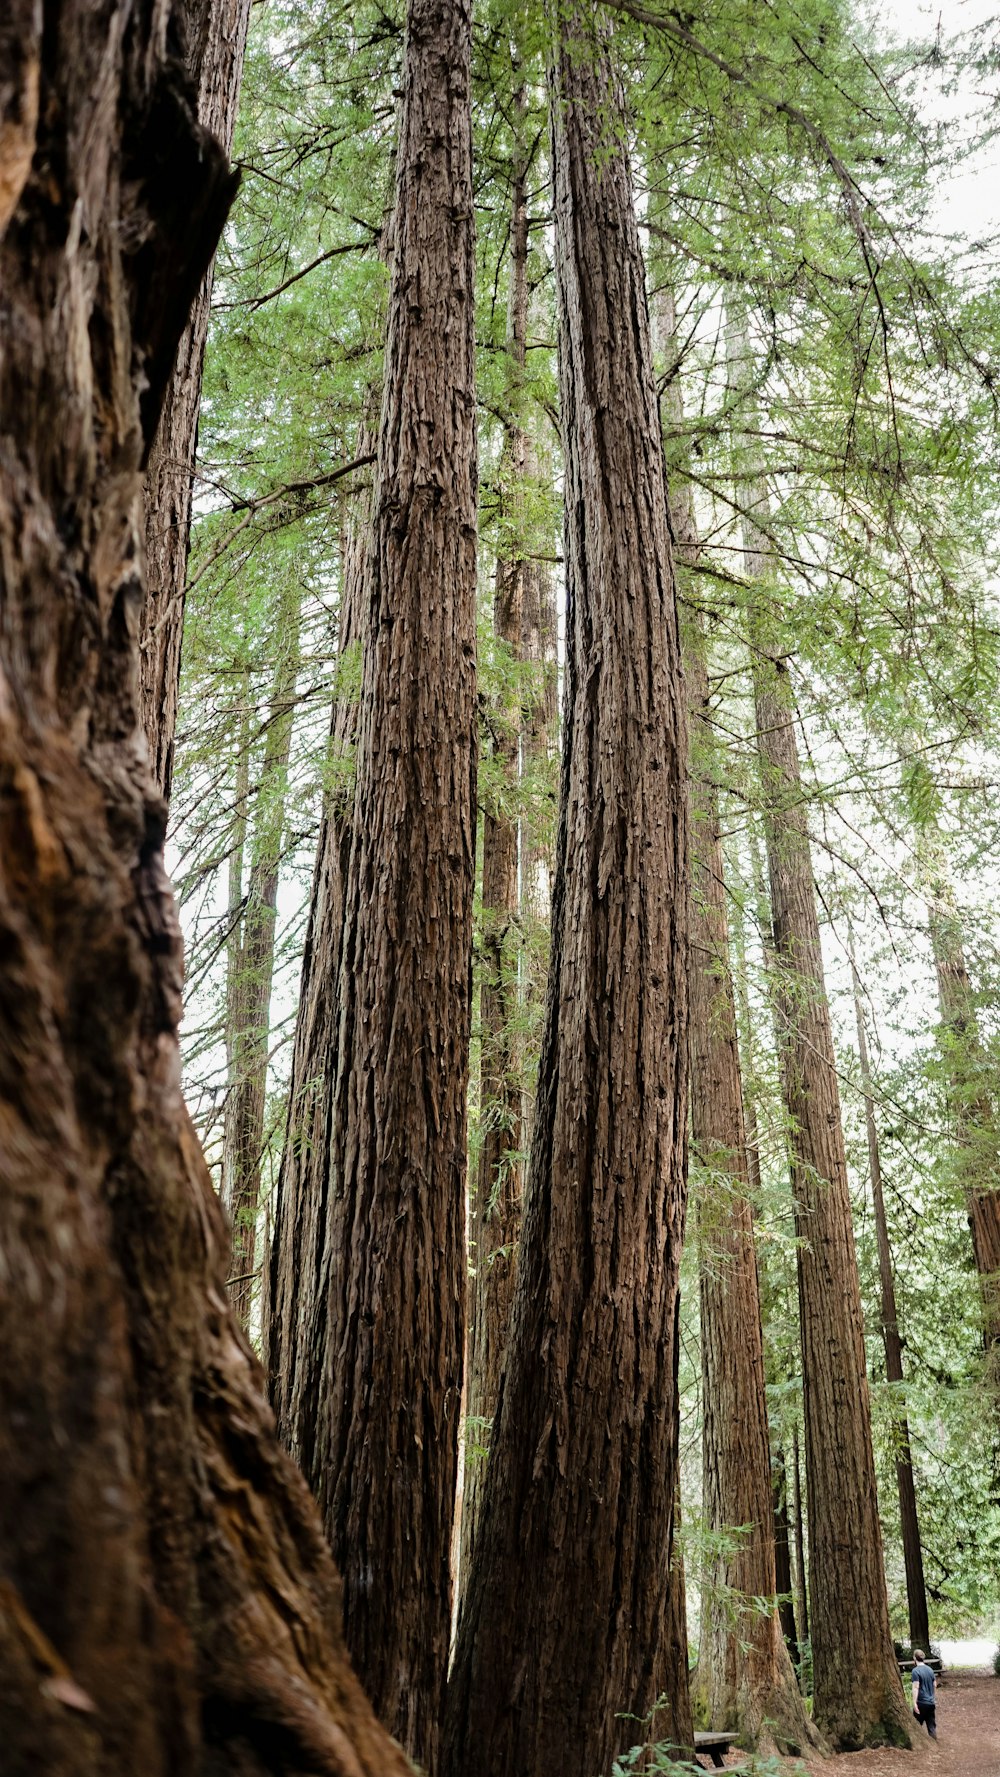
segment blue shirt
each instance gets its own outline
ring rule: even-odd
[[[933,1670],[924,1663],[917,1663],[912,1670],[912,1678],[919,1684],[918,1697],[918,1707],[935,1706],[935,1676]]]

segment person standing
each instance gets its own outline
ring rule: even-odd
[[[911,1674],[913,1686],[912,1696],[914,1717],[926,1727],[931,1738],[937,1739],[935,1684],[935,1675],[930,1666],[926,1664],[923,1650],[914,1648],[914,1663]]]

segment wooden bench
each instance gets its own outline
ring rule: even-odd
[[[939,1656],[929,1656],[923,1663],[938,1675],[942,1670],[942,1662]],[[898,1667],[901,1673],[911,1671],[916,1662],[912,1659],[897,1660]]]
[[[714,1767],[724,1769],[724,1757],[735,1744],[735,1737],[728,1733],[698,1730],[694,1732],[695,1754],[707,1753]]]

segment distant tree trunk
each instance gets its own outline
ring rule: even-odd
[[[754,620],[751,638],[758,746],[775,950],[774,995],[781,1048],[782,1087],[791,1131],[803,1372],[804,1423],[810,1533],[810,1585],[815,1725],[834,1747],[843,1751],[884,1742],[910,1744],[910,1718],[901,1687],[890,1628],[874,1467],[862,1310],[832,1029],[823,973],[821,941],[787,661],[768,652],[764,612]],[[768,494],[761,477],[739,465],[738,484],[744,508],[744,549],[749,578],[758,581],[768,568]],[[731,321],[727,345],[734,387],[742,386],[748,365],[746,342]],[[734,455],[744,454],[736,437]]]
[[[137,706],[137,625],[143,596],[141,460],[156,424],[177,341],[234,190],[224,154],[197,124],[182,66],[167,57],[170,6],[122,8],[117,0],[14,1],[14,54],[3,47],[4,171],[0,195],[0,571],[0,1244],[5,1258],[0,1323],[4,1354],[0,1427],[0,1725],[5,1770],[57,1777],[260,1777],[306,1771],[332,1777],[404,1777],[405,1762],[375,1721],[342,1648],[338,1580],[304,1484],[276,1443],[258,1369],[225,1294],[229,1243],[222,1212],[181,1097],[177,1033],[182,975],[179,931],[162,855],[166,806],[150,780]]]
[[[776,1451],[771,1474],[772,1512],[775,1558],[775,1589],[780,1597],[778,1611],[781,1630],[790,1657],[797,1665],[800,1658],[800,1649],[793,1596],[790,1550],[790,1532],[788,1506],[788,1475],[783,1453],[780,1449]]]
[[[144,507],[147,592],[140,623],[140,704],[154,778],[163,795],[169,800],[172,783],[181,662],[185,592],[204,355],[209,325],[214,263],[206,270],[181,338],[147,465]],[[185,62],[196,89],[199,121],[230,153],[236,122],[251,0],[177,0],[173,16],[182,40]]]
[[[567,16],[550,71],[567,561],[567,684],[551,971],[510,1338],[493,1433],[472,1568],[461,1607],[445,1725],[443,1769],[452,1777],[474,1768],[485,1777],[549,1777],[553,1771],[606,1772],[616,1750],[637,1738],[677,1651],[667,1648],[673,1508],[677,1467],[674,1325],[685,1191],[686,855],[684,710],[663,472],[643,273],[626,147],[615,126],[623,111],[604,36],[587,14]],[[673,1699],[678,1721],[687,1714],[686,1694]]]
[[[297,594],[280,611],[279,659],[275,672],[258,786],[255,790],[251,829],[249,879],[244,900],[241,874],[230,964],[233,971],[228,998],[230,1073],[224,1119],[222,1196],[233,1230],[230,1294],[244,1328],[248,1325],[255,1293],[256,1227],[260,1201],[278,884],[285,822],[286,784],[292,736],[294,691],[299,659],[299,602]]]
[[[991,1071],[983,1051],[960,920],[940,841],[932,846],[929,925],[937,980],[943,1051],[952,1127],[959,1153],[961,1185],[964,1192],[972,1240],[973,1255],[980,1284],[988,1382],[1000,1407],[1000,1195],[998,1150],[1000,1139]]]
[[[297,1277],[274,1326],[293,1366],[279,1405],[320,1503],[343,1576],[346,1639],[377,1707],[416,1760],[433,1770],[448,1654],[451,1604],[450,1553],[459,1432],[464,1328],[466,1127],[475,828],[476,706],[475,667],[476,497],[470,82],[471,28],[469,0],[411,0],[407,19],[385,374],[365,595],[364,652],[351,849],[334,1029],[338,1048],[323,1064],[336,1083],[310,1165],[308,1243],[296,1241]]]
[[[797,1428],[793,1433],[793,1462],[792,1466],[794,1543],[795,1551],[795,1607],[801,1658],[801,1644],[809,1638],[809,1624],[807,1594],[807,1574],[805,1552],[805,1518],[802,1493],[800,1464],[799,1438]]]
[[[480,1154],[470,1202],[469,1252],[474,1274],[470,1282],[466,1388],[466,1444],[462,1509],[461,1584],[469,1572],[481,1499],[486,1452],[497,1399],[513,1294],[521,1213],[522,1084],[513,1020],[517,1002],[518,908],[519,900],[518,823],[510,805],[516,800],[520,752],[519,713],[508,708],[496,712],[492,749],[501,766],[507,796],[498,809],[486,809],[483,821]],[[524,481],[528,443],[522,412],[528,296],[527,156],[524,141],[524,88],[514,94],[515,163],[513,167],[507,347],[509,363],[509,413],[500,474],[510,507],[506,552],[497,563],[494,608],[495,632],[517,658],[521,651],[525,584]]]
[[[865,1106],[867,1140],[879,1259],[881,1313],[887,1380],[896,1386],[903,1384],[902,1342],[899,1330],[892,1261],[886,1218],[874,1100],[860,982],[851,945],[850,959],[862,1084]],[[901,1398],[894,1416],[897,1479],[907,1593],[911,1645],[928,1649],[931,1642],[907,1412]]]
[[[531,792],[521,825],[521,911],[529,931],[549,921],[554,857],[552,838],[553,822],[546,807],[547,782],[558,745],[558,695],[557,620],[554,577],[550,564],[534,556],[523,563],[521,658],[534,671],[534,688],[522,730],[522,777],[527,780]],[[526,479],[536,479],[543,464],[533,438],[527,434],[524,470]]]
[[[717,1555],[704,1587],[699,1657],[693,1697],[695,1715],[714,1728],[736,1732],[752,1747],[763,1738],[795,1752],[816,1739],[806,1715],[776,1609],[761,1609],[760,1600],[776,1594],[775,1551],[760,1293],[752,1211],[718,801],[713,776],[717,751],[709,723],[709,692],[705,637],[696,631],[690,635],[684,655],[691,745],[690,814],[692,882],[689,970],[690,1038],[690,1115],[694,1154],[705,1168],[726,1175],[726,1185],[705,1204],[699,1219],[703,1429],[703,1507],[706,1526],[715,1534],[741,1526],[745,1534],[739,1548]],[[690,485],[682,480],[669,497],[672,529],[678,568],[695,568],[700,550]],[[679,431],[682,415],[679,377],[668,380],[664,423]],[[675,352],[672,292],[661,293],[661,327]]]
[[[264,1268],[261,1314],[264,1361],[280,1435],[305,1474],[315,1472],[316,1404],[325,1385],[324,1348],[314,1340],[300,1297],[325,1238],[327,1152],[330,1140],[339,1009],[338,996],[352,827],[357,700],[342,683],[335,686],[327,760],[328,779],[324,792],[299,990],[285,1132],[275,1203],[270,1252]],[[360,650],[365,567],[370,539],[370,501],[362,499],[344,528],[337,643],[337,678],[347,675],[352,657]],[[363,420],[356,455],[361,461],[372,456],[375,440]]]

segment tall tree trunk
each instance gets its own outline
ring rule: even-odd
[[[248,1325],[255,1293],[256,1227],[260,1200],[278,884],[285,820],[286,784],[292,736],[294,691],[299,659],[300,597],[297,589],[279,612],[280,655],[275,672],[262,760],[251,825],[249,881],[244,902],[240,879],[228,1012],[230,1043],[230,1074],[225,1112],[221,1196],[232,1225],[231,1297],[244,1328]]]
[[[652,1708],[668,1663],[667,1625],[676,1462],[674,1325],[685,1190],[686,956],[685,714],[643,271],[626,150],[618,131],[623,105],[604,34],[587,13],[566,16],[550,69],[567,557],[567,687],[551,969],[511,1330],[472,1566],[461,1608],[445,1725],[444,1770],[452,1777],[474,1766],[487,1777],[529,1777],[559,1769],[603,1773],[631,1731],[619,1712],[642,1719]],[[675,1735],[688,1742],[685,1695],[674,1697]]]
[[[760,1601],[776,1594],[775,1551],[760,1292],[752,1209],[717,790],[713,781],[717,752],[709,721],[709,689],[704,635],[691,634],[684,653],[691,748],[690,811],[692,882],[689,975],[690,1033],[690,1114],[694,1156],[711,1174],[725,1174],[725,1184],[703,1207],[699,1219],[703,1429],[703,1495],[705,1524],[715,1534],[741,1526],[739,1547],[719,1550],[704,1587],[699,1657],[693,1698],[695,1714],[713,1727],[736,1732],[753,1747],[764,1737],[786,1750],[798,1751],[817,1739],[807,1719],[776,1608],[762,1609]],[[698,565],[699,541],[689,483],[683,482],[671,493],[670,510],[676,562],[684,569]],[[682,415],[679,375],[668,379],[664,422],[679,431]],[[676,352],[672,292],[661,294],[661,322],[671,355]]]
[[[847,1750],[879,1743],[910,1744],[910,1717],[902,1694],[889,1621],[876,1488],[861,1302],[833,1037],[824,979],[820,931],[787,661],[768,652],[765,615],[759,612],[752,626],[753,676],[776,969],[772,975],[781,1051],[782,1086],[791,1132],[802,1353],[806,1469],[810,1532],[810,1604],[816,1726],[836,1749]],[[748,578],[758,582],[768,569],[767,486],[745,461],[746,451],[738,437],[734,441]],[[727,343],[733,387],[744,388],[750,360],[740,329],[730,320]]]
[[[943,1052],[952,1127],[959,1155],[961,1184],[966,1202],[975,1265],[980,1285],[988,1383],[1000,1407],[1000,1197],[998,1149],[1000,1141],[991,1072],[983,1050],[961,925],[940,837],[934,834],[929,850],[930,877],[929,926],[937,981]]]
[[[146,597],[140,621],[140,705],[154,777],[162,794],[169,800],[172,782],[180,677],[185,593],[203,367],[210,315],[214,267],[208,266],[181,337],[146,470],[144,528],[146,563]],[[229,153],[235,130],[251,0],[178,0],[173,13],[189,74],[196,89],[199,122]]]
[[[898,1388],[900,1399],[894,1415],[895,1459],[907,1593],[911,1645],[927,1650],[931,1642],[907,1412],[902,1397],[903,1367],[892,1259],[887,1228],[873,1090],[861,990],[852,944],[850,959],[867,1137],[879,1260],[881,1315],[887,1380]]]
[[[295,1296],[280,1307],[280,1339],[293,1366],[278,1408],[315,1490],[344,1576],[344,1633],[377,1707],[415,1758],[433,1770],[449,1646],[450,1554],[460,1415],[466,1262],[464,1212],[472,904],[475,857],[475,423],[470,88],[471,22],[468,0],[411,0],[407,22],[385,377],[365,595],[364,661],[351,846],[337,1005],[337,1050],[323,1062],[334,1080],[328,1123],[310,1159],[308,1243],[299,1242]]]
[[[514,1025],[517,996],[519,873],[518,823],[510,808],[517,791],[520,743],[518,715],[508,708],[497,711],[493,744],[508,795],[496,810],[485,810],[483,829],[481,1035],[481,1148],[470,1204],[469,1246],[474,1275],[470,1283],[466,1389],[466,1448],[462,1507],[461,1576],[469,1573],[482,1494],[486,1452],[497,1399],[513,1294],[521,1213],[522,1084]],[[517,657],[521,650],[525,583],[524,484],[528,443],[523,417],[523,383],[528,305],[528,226],[524,87],[514,94],[515,163],[512,169],[511,251],[507,338],[509,366],[508,419],[500,476],[510,505],[505,552],[497,562],[494,607],[495,632]]]
[[[285,1133],[277,1188],[270,1252],[264,1266],[261,1310],[262,1349],[280,1435],[305,1474],[313,1472],[315,1461],[316,1404],[324,1386],[324,1349],[314,1341],[308,1315],[302,1312],[301,1292],[319,1287],[315,1269],[324,1239],[327,1152],[330,1142],[347,878],[350,858],[354,788],[353,761],[359,705],[339,684],[334,693],[327,760],[329,779],[323,801],[299,991]],[[362,499],[343,532],[338,630],[338,679],[361,644],[365,565],[369,547],[370,501]],[[356,455],[362,461],[372,455],[375,439],[363,420]]]
[[[123,9],[115,0],[14,1],[15,49],[1,95],[24,151],[5,163],[0,197],[0,485],[0,1216],[3,1401],[0,1413],[0,1720],[6,1769],[55,1777],[259,1777],[307,1770],[333,1777],[403,1777],[405,1762],[375,1721],[342,1649],[338,1580],[304,1484],[276,1443],[258,1369],[225,1295],[229,1243],[224,1218],[182,1101],[176,1029],[181,997],[180,937],[162,854],[166,807],[149,778],[137,704],[136,628],[143,595],[141,466],[186,316],[221,227],[234,185],[223,154],[198,125],[181,65],[165,56],[170,6]]]

